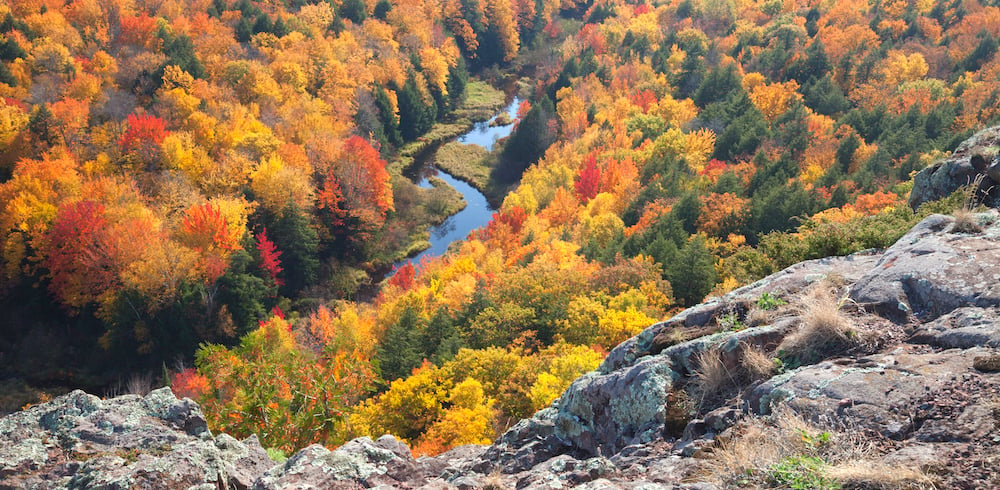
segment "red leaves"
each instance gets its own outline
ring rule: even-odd
[[[372,233],[384,224],[387,213],[394,209],[391,181],[385,161],[381,159],[377,150],[361,137],[352,136],[345,143],[342,158],[327,177],[319,193],[317,206],[327,215],[326,220],[333,229],[343,225],[347,217],[356,228],[349,231],[351,239],[362,240],[370,239]]]
[[[597,166],[595,156],[591,153],[587,158],[583,166],[579,172],[574,182],[574,188],[577,197],[580,201],[585,203],[596,196],[599,191],[599,185],[601,178],[601,171]]]
[[[128,128],[118,141],[119,147],[125,153],[133,152],[137,153],[146,161],[152,161],[157,155],[159,146],[168,133],[165,128],[165,122],[160,118],[146,114],[130,114],[127,119]]]
[[[129,45],[142,46],[147,47],[150,42],[154,41],[158,42],[159,38],[155,37],[153,33],[156,28],[156,20],[144,13],[137,16],[125,15],[120,16],[120,31],[117,39],[119,43]]]
[[[397,287],[404,291],[408,290],[413,286],[415,277],[415,269],[411,262],[408,261],[405,265],[398,267],[388,281],[389,285]]]
[[[641,108],[644,113],[648,112],[651,105],[657,101],[655,93],[648,89],[645,89],[634,94],[630,97],[630,101],[635,105]]]
[[[492,215],[492,219],[485,229],[477,230],[470,234],[471,237],[483,241],[494,239],[502,240],[503,237],[512,236],[516,237],[520,232],[527,217],[527,212],[522,208],[518,206],[512,206],[505,211],[501,210]]]
[[[177,397],[182,398],[190,398],[194,400],[200,400],[204,395],[208,393],[211,387],[208,378],[200,374],[193,368],[188,368],[172,376],[170,387]]]
[[[261,262],[261,266],[270,276],[278,287],[283,285],[284,281],[277,276],[283,271],[279,257],[281,256],[282,252],[278,250],[274,243],[267,238],[265,227],[257,237],[257,248]]]
[[[317,208],[324,211],[324,215],[327,217],[327,224],[332,228],[336,228],[342,225],[347,212],[341,206],[344,200],[343,193],[338,179],[331,172],[324,181],[322,188],[317,192]]]
[[[240,248],[238,243],[233,240],[229,232],[228,225],[219,208],[211,203],[207,202],[201,205],[194,206],[188,209],[182,222],[182,229],[192,247],[201,252],[214,248],[231,251]]]
[[[114,253],[110,250],[106,234],[108,223],[104,215],[105,208],[100,202],[86,200],[61,208],[49,233],[45,264],[51,275],[50,290],[63,304],[73,309],[82,307],[102,292],[112,287],[117,278],[113,266]]]
[[[210,283],[222,275],[228,266],[228,259],[229,253],[242,248],[239,242],[241,235],[230,228],[225,218],[218,207],[209,202],[191,207],[187,210],[181,224],[181,236],[185,243],[200,253],[202,257],[202,267]]]

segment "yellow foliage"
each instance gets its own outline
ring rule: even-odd
[[[921,54],[916,52],[909,55],[906,55],[898,51],[891,51],[886,60],[887,65],[883,71],[886,83],[892,85],[897,85],[901,83],[922,79],[927,74],[929,67],[925,59]]]
[[[701,172],[705,163],[714,150],[716,136],[711,130],[703,128],[687,134],[685,143],[686,151],[686,159],[688,163],[695,172]]]
[[[757,72],[752,72],[745,74],[741,82],[742,87],[748,92],[761,85],[765,84],[765,77],[761,74]]]
[[[633,307],[628,307],[625,311],[610,309],[598,320],[598,335],[595,343],[605,349],[609,350],[653,324],[659,319],[649,317]]]
[[[764,84],[758,85],[751,90],[749,95],[751,100],[769,121],[773,121],[779,116],[784,113],[793,99],[801,99],[801,95],[796,92],[799,86],[795,80],[782,83]]]
[[[195,143],[190,133],[184,132],[174,132],[167,135],[161,143],[161,152],[166,168],[180,170],[193,182],[200,182],[203,176],[210,167],[215,165],[203,147]]]
[[[307,173],[301,169],[285,165],[279,156],[275,155],[264,159],[250,175],[251,188],[254,192],[257,199],[263,207],[276,215],[281,215],[283,209],[293,202],[298,209],[309,209],[312,204],[314,190]]]
[[[145,244],[141,258],[126,265],[121,275],[121,279],[125,288],[135,290],[148,299],[151,309],[155,310],[173,300],[178,292],[181,282],[193,280],[198,258],[197,253],[191,249],[163,237],[151,239]]]
[[[5,149],[11,142],[15,136],[19,133],[27,126],[29,119],[29,115],[17,106],[7,104],[3,98],[0,98],[0,150]]]
[[[618,232],[624,230],[624,223],[615,210],[618,204],[614,196],[603,191],[589,201],[585,207],[580,210],[578,218],[582,232],[580,236],[593,239],[602,246],[606,245]]]
[[[426,47],[420,51],[420,59],[421,67],[428,78],[428,82],[436,87],[439,93],[447,95],[447,80],[449,69],[448,62],[442,55],[439,50],[430,47]]]

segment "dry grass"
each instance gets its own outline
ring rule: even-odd
[[[722,394],[736,383],[736,378],[724,364],[719,349],[713,348],[696,354],[695,359],[698,366],[694,374],[695,391],[699,396],[701,405],[707,400]]]
[[[869,490],[914,490],[938,488],[933,477],[916,469],[887,464],[881,461],[847,461],[830,467],[825,474],[847,488],[861,488]]]
[[[972,234],[981,233],[983,230],[978,221],[976,213],[966,207],[963,207],[955,210],[952,214],[955,220],[951,231],[954,233],[963,233]]]
[[[777,310],[765,310],[755,306],[747,313],[745,322],[748,327],[754,327],[771,324],[777,314]]]
[[[697,476],[696,480],[714,483],[722,488],[756,486],[764,489],[775,484],[768,479],[769,469],[794,457],[814,457],[823,461],[822,476],[848,488],[883,489],[925,489],[936,488],[932,477],[916,469],[897,465],[891,466],[881,461],[878,453],[870,442],[844,432],[826,432],[807,422],[788,408],[778,410],[770,417],[749,418],[732,429],[732,435],[719,437],[708,458],[704,472]]]
[[[495,472],[483,479],[483,483],[481,489],[484,490],[509,490],[510,488],[504,481],[499,472]]]
[[[695,355],[696,367],[693,378],[693,393],[697,399],[699,407],[704,408],[711,406],[710,402],[722,400],[758,380],[770,378],[775,368],[774,359],[757,346],[744,343],[739,349],[738,364],[734,367],[726,366],[725,357],[719,348],[714,348],[703,351]]]
[[[748,378],[749,382],[770,378],[773,374],[776,368],[774,359],[766,353],[759,347],[754,345],[745,345],[742,350],[740,363]]]
[[[842,300],[837,300],[828,285],[819,283],[801,302],[801,311],[798,330],[784,339],[777,349],[783,357],[795,362],[802,363],[814,362],[822,359],[833,353],[842,351],[849,347],[856,334],[850,320],[841,310]]]

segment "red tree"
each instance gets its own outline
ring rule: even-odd
[[[156,158],[159,146],[168,133],[165,128],[165,122],[160,118],[146,114],[130,114],[127,119],[128,128],[121,137],[118,143],[121,150],[126,153],[134,152],[140,156],[144,161],[149,162]]]
[[[587,158],[583,166],[580,170],[574,182],[574,188],[578,199],[582,202],[586,202],[593,198],[598,194],[601,177],[601,173],[597,165],[595,156],[591,153]]]
[[[282,253],[273,242],[268,239],[266,235],[266,227],[257,236],[257,247],[261,261],[261,266],[270,276],[279,287],[283,285],[284,281],[277,276],[283,271],[279,257]]]
[[[106,237],[108,223],[104,215],[105,208],[101,203],[86,200],[61,208],[48,235],[45,264],[50,271],[51,281],[48,289],[66,306],[74,311],[93,301],[102,293],[113,287],[117,279],[114,267],[114,254]]]
[[[414,267],[411,262],[408,261],[405,265],[398,267],[390,278],[387,284],[399,287],[402,290],[408,290],[413,286],[416,272]]]

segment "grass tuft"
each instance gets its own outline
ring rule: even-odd
[[[978,221],[976,213],[966,207],[962,207],[955,210],[952,214],[955,220],[951,230],[952,233],[958,233],[977,234],[982,232],[983,230]]]
[[[801,301],[802,308],[798,330],[784,339],[778,348],[781,357],[795,364],[805,364],[819,361],[835,353],[844,351],[851,345],[856,334],[849,319],[841,310],[841,301],[836,300],[828,285],[822,284],[815,288]]]

